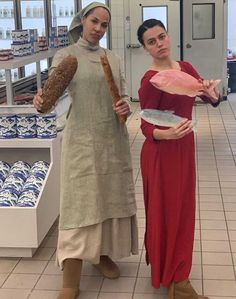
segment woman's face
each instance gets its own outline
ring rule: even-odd
[[[83,30],[82,37],[86,40],[92,44],[98,44],[100,40],[103,36],[107,30],[110,18],[109,14],[107,10],[101,7],[96,7],[98,8],[93,9],[91,13],[86,17],[85,16],[82,20]]]
[[[143,46],[146,51],[154,58],[159,59],[164,59],[169,57],[170,55],[170,40],[168,35],[166,31],[161,27],[157,25],[153,27],[146,30],[143,35],[144,46]]]

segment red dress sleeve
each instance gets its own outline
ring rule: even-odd
[[[154,76],[157,72],[155,71],[148,71],[144,76],[141,81],[141,85],[139,91],[138,90],[139,95],[140,105],[141,109],[158,109],[160,105],[160,101],[162,96],[162,92],[154,87],[149,81],[153,75]],[[153,138],[153,130],[154,130],[156,126],[147,122],[142,119],[141,120],[141,129],[143,134],[149,141],[158,142],[158,141]]]
[[[195,69],[189,62],[182,61],[181,64],[182,70],[186,71],[189,74],[197,79],[199,79],[203,80],[203,79]],[[208,97],[204,96],[200,96],[200,97],[204,102],[209,103],[214,107],[217,107],[219,105],[220,101],[220,99],[215,103],[212,102]]]

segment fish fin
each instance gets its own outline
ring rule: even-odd
[[[203,94],[203,92],[202,91],[198,91],[196,95],[197,96],[202,96]]]
[[[214,80],[213,84],[212,85],[209,89],[209,96],[210,94],[212,98],[217,99],[218,97],[216,95],[214,90],[215,88],[221,81],[219,78],[218,80]]]
[[[214,79],[213,87],[215,87],[222,81],[219,79],[215,80]]]

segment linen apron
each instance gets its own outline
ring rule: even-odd
[[[91,47],[81,39],[77,43],[57,52],[53,61],[52,70],[66,55],[72,55],[78,58],[78,69],[68,88],[69,93],[72,99],[72,103],[66,126],[63,133],[62,148],[61,193],[60,220],[59,230],[79,228],[101,223],[107,219],[131,217],[136,214],[136,206],[128,134],[126,125],[120,123],[112,107],[112,101],[100,61],[100,55],[107,54],[117,86],[123,99],[128,98],[124,85],[124,80],[118,57],[110,51],[97,47]]]

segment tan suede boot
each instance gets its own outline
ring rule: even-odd
[[[110,279],[114,279],[119,278],[120,274],[120,271],[117,265],[107,256],[100,256],[100,263],[98,264],[94,264],[94,267],[105,277]]]
[[[174,289],[175,283],[173,282],[169,285],[168,290],[168,292],[167,299],[174,299]]]
[[[76,299],[79,293],[79,286],[81,273],[82,265],[82,260],[76,259],[67,259],[64,261],[63,278],[63,286],[57,298],[58,299]]]
[[[207,297],[198,295],[192,286],[189,280],[188,279],[183,281],[182,281],[178,283],[174,283],[174,292],[173,290],[174,295],[173,299],[210,299]],[[171,299],[173,298],[169,298],[167,299]]]

